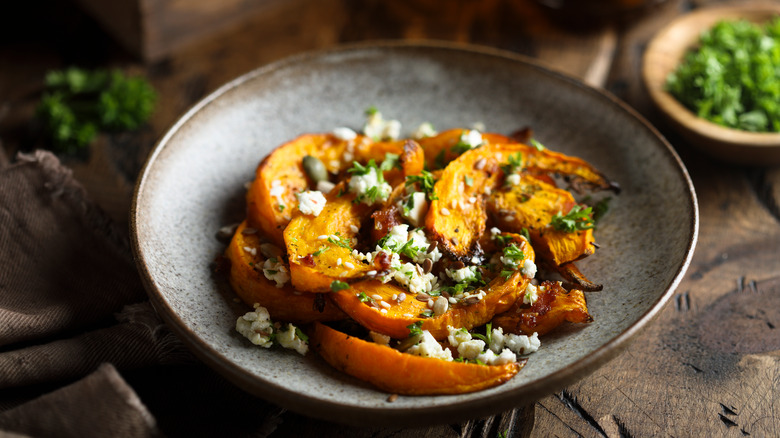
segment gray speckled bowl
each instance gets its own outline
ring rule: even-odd
[[[698,212],[692,184],[678,156],[650,125],[613,97],[512,54],[485,49],[439,44],[384,43],[354,46],[299,56],[258,69],[220,88],[187,112],[159,142],[138,181],[131,218],[137,264],[156,310],[197,356],[243,389],[305,415],[358,425],[407,424],[460,421],[528,403],[581,378],[616,355],[638,331],[659,312],[683,276],[692,255],[698,228]],[[253,178],[255,166],[274,147],[304,132],[329,131],[338,126],[362,127],[364,110],[373,104],[388,117],[400,119],[407,131],[428,120],[441,129],[484,123],[489,131],[508,133],[525,126],[534,127],[535,137],[550,148],[585,158],[622,185],[623,192],[615,198],[596,235],[602,249],[579,264],[586,276],[605,285],[603,291],[586,295],[595,323],[567,327],[543,338],[542,348],[511,381],[495,388],[465,395],[402,397],[389,404],[386,394],[331,368],[314,353],[302,358],[295,352],[254,347],[234,331],[235,319],[249,308],[232,300],[234,296],[212,272],[212,262],[225,246],[214,237],[219,227],[243,219],[243,184]]]

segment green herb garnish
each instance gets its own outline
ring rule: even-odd
[[[113,132],[135,130],[144,124],[153,112],[157,97],[156,92],[145,78],[137,77],[129,77],[119,71],[96,70],[92,71],[78,68],[49,72],[45,79],[45,90],[36,111],[36,115],[41,121],[54,149],[68,153],[73,153],[89,144],[100,131]]]
[[[416,321],[416,322],[405,327],[409,328],[410,336],[419,335],[423,334],[423,332],[421,328],[423,324],[423,321]]]
[[[688,53],[676,70],[668,76],[665,84],[666,90],[685,106],[699,116],[720,125],[745,131],[764,132],[780,132],[780,30],[780,18],[776,18],[763,26],[746,21],[721,21],[702,34],[697,49]]]
[[[556,213],[552,218],[550,224],[555,230],[569,232],[569,233],[577,231],[590,229],[594,228],[592,216],[592,208],[590,207],[584,209],[579,205],[575,205],[566,215],[562,215],[561,212]]]
[[[432,173],[427,171],[423,170],[420,175],[411,175],[406,177],[405,182],[405,186],[409,186],[415,184],[419,184],[419,188],[426,194],[429,200],[434,200],[438,199],[434,193],[434,189],[435,181]]]
[[[522,153],[518,152],[510,155],[507,159],[507,163],[500,166],[505,175],[509,175],[517,172],[517,171],[522,169]]]

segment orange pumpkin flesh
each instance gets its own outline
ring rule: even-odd
[[[298,323],[308,323],[314,321],[328,321],[345,319],[346,315],[332,302],[329,296],[324,296],[322,312],[315,309],[315,294],[297,292],[290,284],[286,284],[281,288],[276,288],[276,283],[266,278],[262,270],[265,259],[260,250],[260,240],[257,234],[244,234],[247,222],[243,222],[238,228],[227,249],[225,254],[230,262],[229,282],[236,293],[247,305],[252,306],[257,303],[266,308],[273,319]],[[256,254],[252,254],[244,248],[250,248],[255,250]]]
[[[518,301],[511,309],[494,317],[492,321],[493,327],[501,327],[505,332],[530,335],[535,332],[541,335],[549,332],[566,321],[574,323],[589,323],[593,320],[588,312],[585,297],[582,291],[575,289],[567,292],[558,282],[545,281],[539,285],[545,287],[545,291],[539,294],[537,301],[532,305],[523,305],[522,300]]]
[[[416,395],[462,394],[496,386],[512,378],[523,366],[519,363],[491,366],[457,362],[452,362],[402,353],[388,346],[371,343],[337,331],[319,323],[315,323],[309,342],[312,347],[333,367],[359,379],[368,382],[381,389],[395,394]]]

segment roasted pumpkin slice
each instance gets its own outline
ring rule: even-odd
[[[528,230],[534,247],[540,258],[549,261],[557,266],[586,257],[595,251],[593,234],[591,229],[569,232],[556,230],[550,224],[554,215],[558,213],[566,214],[577,204],[571,193],[530,175],[523,174],[517,184],[492,192],[487,202],[487,208],[499,229],[520,233],[524,228]]]
[[[364,146],[355,147],[354,160],[363,163],[373,160],[377,163],[383,163],[389,155],[394,156],[398,159],[397,165],[392,168],[385,171],[384,177],[393,187],[403,182],[405,176],[418,174],[423,170],[425,163],[425,158],[423,150],[417,142],[407,139],[398,141],[387,141],[371,143]]]
[[[429,169],[439,169],[443,168],[451,161],[458,157],[464,151],[459,146],[462,136],[467,134],[471,130],[467,129],[451,129],[441,132],[435,136],[423,138],[418,141],[425,153],[425,161]],[[483,145],[492,144],[505,144],[514,142],[511,138],[499,134],[491,133],[480,133],[481,139]]]
[[[366,264],[353,254],[354,240],[358,233],[361,225],[371,212],[371,208],[363,203],[356,203],[354,193],[344,193],[339,196],[344,186],[340,184],[326,196],[326,204],[318,216],[298,214],[293,218],[284,230],[284,239],[289,257],[292,284],[297,290],[307,292],[329,292],[331,284],[334,280],[348,281],[363,277],[369,271],[378,269],[371,264]]]
[[[536,332],[540,335],[547,333],[566,321],[574,323],[589,323],[593,320],[588,311],[584,294],[581,290],[575,289],[567,292],[558,282],[544,281],[537,287],[538,293],[536,301],[531,305],[523,304],[523,300],[519,299],[509,310],[496,316],[492,321],[493,327],[501,327],[505,332],[530,335]]]
[[[319,158],[329,172],[336,173],[347,168],[352,163],[343,161],[343,157],[351,143],[340,139],[332,134],[306,134],[278,147],[261,162],[256,171],[256,176],[247,193],[247,220],[250,226],[261,230],[265,236],[278,245],[283,245],[283,230],[297,210],[297,193],[314,186],[314,182],[308,178],[303,168],[303,158],[308,155]],[[358,142],[365,138],[361,136],[351,142]]]
[[[350,317],[370,330],[385,334],[397,339],[406,338],[409,334],[408,326],[422,320],[422,329],[427,330],[437,339],[445,339],[448,334],[448,326],[470,329],[486,323],[496,314],[503,312],[511,306],[525,289],[530,279],[517,270],[507,278],[499,277],[483,288],[470,292],[468,296],[474,296],[484,291],[484,296],[480,299],[464,299],[455,304],[448,304],[446,312],[436,315],[433,311],[436,300],[445,298],[411,293],[391,283],[384,284],[376,280],[366,280],[352,284],[350,288],[331,294],[333,300]],[[533,260],[534,254],[530,246],[526,244],[521,246],[525,258]]]
[[[408,395],[462,394],[496,386],[507,381],[517,373],[525,362],[491,366],[459,362],[454,362],[402,353],[388,346],[365,341],[330,328],[317,322],[313,328],[309,341],[311,346],[333,367],[390,393]]]
[[[434,196],[427,213],[425,227],[439,243],[439,247],[451,256],[460,259],[470,259],[476,249],[476,243],[485,230],[487,216],[484,199],[493,188],[500,174],[499,161],[502,156],[500,147],[493,145],[486,145],[466,152],[448,164],[434,186]]]
[[[239,226],[228,247],[225,254],[230,263],[229,282],[238,296],[250,307],[257,303],[266,308],[273,319],[305,324],[314,321],[328,321],[345,319],[346,315],[336,306],[326,294],[298,293],[288,282],[281,287],[277,287],[276,282],[268,279],[264,273],[267,256],[277,256],[281,262],[281,250],[275,246],[263,246],[256,230],[247,227],[245,222]],[[277,274],[276,267],[269,266],[269,273]],[[279,254],[265,254],[270,252]]]

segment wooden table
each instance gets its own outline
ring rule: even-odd
[[[715,1],[669,1],[625,22],[576,30],[553,21],[530,0],[404,0],[389,2],[378,0],[290,0],[233,29],[186,48],[155,64],[144,65],[123,51],[75,7],[50,1],[42,19],[39,6],[28,5],[17,22],[16,35],[0,48],[0,132],[6,154],[0,160],[7,160],[15,151],[40,146],[27,130],[44,70],[71,64],[121,67],[147,75],[160,93],[159,107],[149,127],[137,133],[98,140],[87,159],[64,158],[95,199],[119,223],[126,224],[133,181],[153,143],[177,117],[198,99],[228,80],[261,65],[303,51],[333,46],[340,43],[378,39],[439,39],[487,45],[526,54],[618,95],[660,128],[680,154],[694,179],[700,207],[701,221],[699,240],[691,266],[671,301],[656,320],[621,355],[581,381],[529,405],[490,418],[457,425],[408,430],[358,430],[282,412],[274,436],[492,436],[508,430],[507,436],[779,436],[780,332],[780,168],[739,167],[712,160],[696,152],[659,121],[638,79],[642,51],[650,37],[673,16]]]

